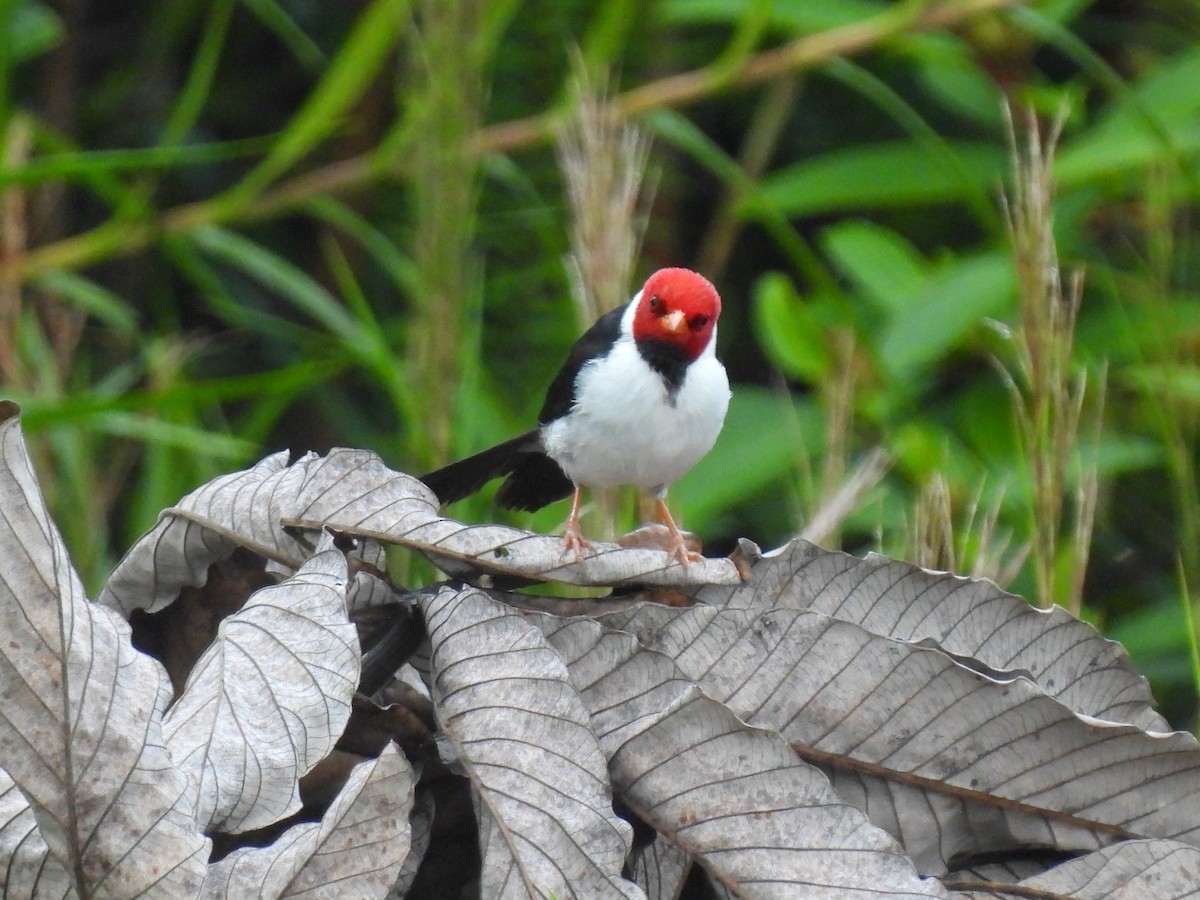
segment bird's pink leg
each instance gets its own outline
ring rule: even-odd
[[[698,561],[702,558],[701,554],[688,549],[682,533],[675,523],[663,498],[656,496],[656,505],[659,518],[669,531],[670,541],[668,552],[682,565],[686,566],[689,561]]]
[[[564,552],[573,551],[577,562],[582,562],[585,555],[584,550],[591,551],[591,544],[583,535],[579,520],[579,511],[581,503],[582,491],[581,486],[575,486],[571,510],[566,525],[564,535]]]

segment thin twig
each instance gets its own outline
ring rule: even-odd
[[[844,481],[822,503],[799,534],[800,538],[816,544],[827,545],[831,537],[837,534],[846,518],[861,506],[864,496],[880,482],[890,467],[891,458],[885,449],[877,447],[871,451]]]

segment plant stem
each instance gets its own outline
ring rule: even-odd
[[[409,425],[411,457],[432,468],[449,460],[456,397],[462,386],[464,373],[463,354],[469,347],[462,337],[479,291],[471,246],[475,234],[478,158],[467,149],[469,138],[478,128],[482,106],[484,58],[479,38],[485,0],[421,0],[417,3],[414,53],[415,115],[420,122],[410,146],[412,196],[415,214],[414,259],[419,277],[408,334],[407,360],[416,418]]]

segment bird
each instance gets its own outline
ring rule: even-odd
[[[573,551],[578,562],[592,549],[579,524],[582,489],[633,486],[653,496],[657,514],[668,533],[667,552],[683,566],[701,557],[689,549],[666,504],[667,490],[711,450],[723,426],[731,395],[726,371],[714,352],[722,300],[710,280],[691,270],[673,267],[656,270],[629,302],[601,316],[572,346],[564,364],[549,385],[536,427],[493,447],[420,477],[443,505],[473,494],[494,478],[506,476],[495,497],[501,508],[533,511],[568,496],[573,498],[563,537],[564,555]]]

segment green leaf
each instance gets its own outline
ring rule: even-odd
[[[998,128],[1002,125],[1003,96],[996,82],[978,63],[978,55],[972,47],[956,35],[938,32],[907,36],[901,45],[916,66],[916,75],[925,89],[945,107],[978,124]]]
[[[999,183],[1006,166],[1004,151],[993,144],[947,143],[959,165],[947,166],[941,154],[905,140],[854,147],[829,153],[776,171],[760,181],[759,194],[790,216],[808,216],[862,209],[897,208],[968,200],[981,189]]]
[[[79,425],[91,432],[93,420],[113,412],[150,412],[162,418],[170,409],[189,404],[196,407],[212,406],[240,400],[243,407],[276,396],[288,401],[298,394],[321,387],[337,375],[344,366],[333,360],[304,360],[297,363],[257,374],[200,380],[181,380],[147,391],[122,390],[118,393],[110,386],[94,386],[90,392],[56,396],[9,392],[9,396],[22,406],[22,421],[30,428],[49,428],[64,425]]]
[[[157,418],[133,413],[114,412],[94,417],[90,422],[90,427],[107,434],[183,449],[198,456],[210,458],[217,457],[236,462],[241,462],[251,457],[258,449],[257,444],[229,435],[225,435],[200,427],[163,421]]]
[[[297,266],[263,246],[236,233],[212,226],[197,228],[192,237],[197,245],[213,257],[232,265],[289,301],[297,308],[309,315],[348,345],[359,343],[363,339],[362,329],[332,294]]]
[[[1165,599],[1140,608],[1111,624],[1106,630],[1107,636],[1123,645],[1144,675],[1152,680],[1172,683],[1182,687],[1190,681],[1188,631],[1179,602]]]
[[[993,252],[953,261],[931,276],[922,288],[908,295],[907,299],[886,322],[878,345],[879,361],[890,377],[901,383],[914,377],[924,368],[941,359],[961,342],[964,337],[986,317],[1000,315],[1015,302],[1016,282],[1011,259],[1004,252]]]
[[[644,4],[639,0],[607,0],[593,9],[582,45],[583,55],[588,71],[597,71],[618,62],[623,58],[628,49],[631,38],[643,14]]]
[[[110,150],[57,152],[34,158],[18,167],[0,171],[0,184],[35,184],[62,179],[87,182],[116,173],[164,170],[194,166],[205,166],[260,154],[271,143],[269,136],[227,142]]]
[[[1200,406],[1200,366],[1184,363],[1165,362],[1126,366],[1116,374],[1119,379],[1146,394],[1155,396],[1162,400],[1168,400]]]
[[[180,143],[193,128],[210,97],[214,80],[228,33],[231,19],[236,0],[219,0],[210,5],[207,18],[184,85],[175,103],[167,122],[159,136],[159,145],[172,146]],[[143,199],[138,196],[139,205]]]
[[[752,311],[756,335],[772,363],[787,375],[809,382],[822,382],[829,376],[832,360],[826,345],[826,335],[811,307],[799,296],[791,279],[780,273],[768,273],[761,277],[755,285]]]
[[[896,470],[905,473],[913,483],[923,484],[934,474],[939,473],[953,478],[952,461],[960,460],[964,455],[956,435],[932,421],[913,419],[893,427],[887,437],[887,447],[892,456]]]
[[[1054,173],[1063,186],[1075,186],[1105,177],[1123,175],[1151,164],[1182,159],[1196,160],[1200,155],[1200,92],[1194,88],[1200,81],[1200,50],[1195,50],[1166,61],[1152,74],[1144,78],[1091,129],[1082,136],[1065,144],[1058,155]]]
[[[923,288],[928,278],[929,265],[911,244],[896,232],[865,220],[842,220],[823,231],[821,237],[822,247],[835,266],[865,298],[873,302],[885,316],[900,314],[908,307],[910,297]]]
[[[810,0],[778,0],[771,4],[769,23],[774,28],[798,34],[808,34],[851,24],[887,12],[888,5],[877,0],[840,0],[815,3]],[[667,0],[658,6],[659,14],[666,23],[683,25],[727,24],[739,22],[754,13],[755,0]]]
[[[330,196],[320,196],[305,207],[320,219],[337,228],[358,242],[371,256],[397,287],[410,296],[418,289],[419,279],[416,268],[409,255],[373,223],[346,204]]]
[[[1141,435],[1123,435],[1105,433],[1095,446],[1084,446],[1081,450],[1082,459],[1093,461],[1102,477],[1111,479],[1127,473],[1143,471],[1164,465],[1167,457],[1162,444]]]
[[[1,38],[8,43],[7,56],[10,63],[20,63],[36,57],[49,50],[61,40],[64,30],[59,17],[44,3],[18,1],[12,10],[6,33]]]
[[[978,182],[949,141],[934,128],[922,113],[884,79],[862,66],[845,59],[831,59],[822,69],[823,73],[855,90],[875,104],[882,113],[904,129],[911,138],[913,145],[925,152],[946,170],[948,177],[966,190],[962,200],[979,222],[996,232],[1000,224],[993,193]]]
[[[325,62],[325,56],[315,41],[305,32],[276,0],[241,0],[245,5],[267,28],[271,30],[297,61],[303,66],[312,70],[318,70]]]
[[[823,434],[820,413],[809,403],[797,403],[785,394],[739,385],[734,392],[723,430],[712,451],[671,490],[672,505],[682,511],[689,528],[702,529],[705,521],[795,471],[801,458],[812,455]]]
[[[745,218],[758,221],[775,241],[790,263],[814,284],[832,288],[833,280],[818,256],[774,202],[760,193],[757,183],[750,178],[735,159],[731,157],[693,122],[674,110],[660,110],[647,116],[646,124],[651,133],[689,156],[724,182],[732,195],[740,198],[739,211]]]

